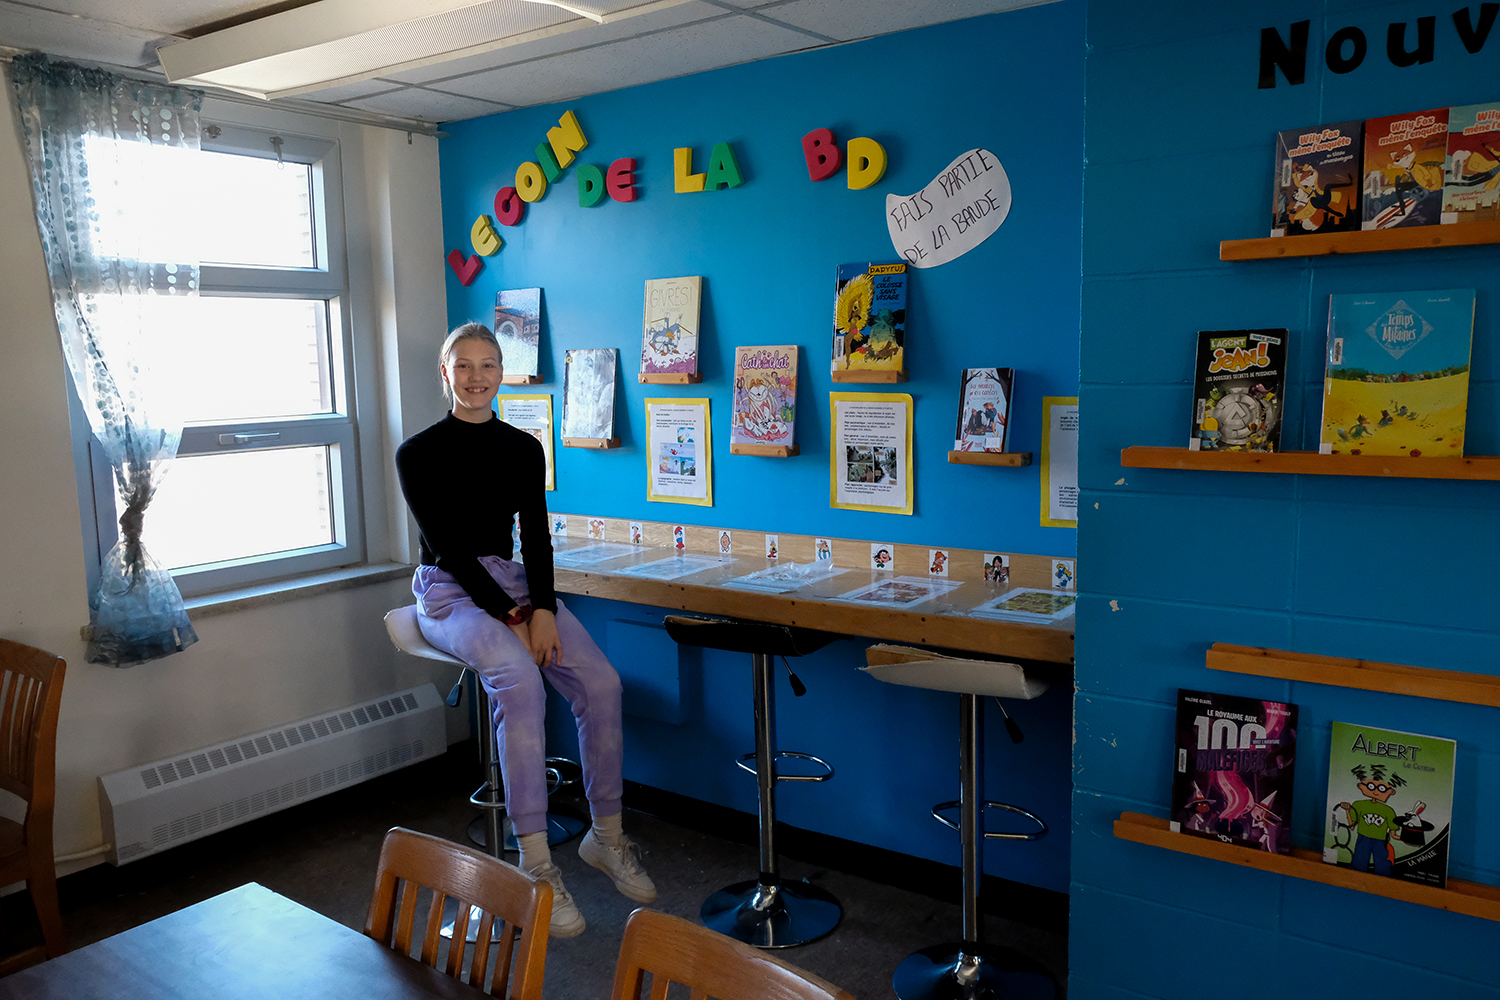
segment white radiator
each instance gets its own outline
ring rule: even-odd
[[[116,865],[144,857],[445,752],[444,702],[430,683],[179,755],[99,777],[99,787],[105,839],[112,845],[107,860]]]

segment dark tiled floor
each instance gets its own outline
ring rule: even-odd
[[[77,948],[253,880],[353,928],[362,928],[381,841],[388,827],[399,825],[463,842],[474,811],[466,802],[477,769],[470,744],[460,744],[441,757],[117,869],[103,864],[64,878],[59,885],[70,945]],[[956,937],[960,926],[959,906],[849,874],[816,868],[783,856],[783,877],[815,881],[836,895],[844,905],[843,923],[826,939],[777,953],[781,958],[816,973],[861,998],[892,997],[891,974],[911,951]],[[589,924],[583,936],[550,943],[545,994],[552,1000],[608,998],[625,919],[636,904],[618,893],[604,876],[577,859],[576,841],[554,848],[554,857]],[[644,860],[662,894],[653,908],[695,920],[702,901],[719,887],[754,876],[756,848],[682,828],[655,817],[627,810],[626,831],[644,847]],[[987,917],[986,940],[1013,946],[1043,962],[1064,983],[1066,972],[1066,935]],[[19,893],[0,900],[1,946],[35,933],[28,898]]]

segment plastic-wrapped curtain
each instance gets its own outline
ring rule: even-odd
[[[32,54],[15,59],[12,71],[29,159],[37,216],[65,358],[94,435],[113,471],[120,508],[120,538],[103,560],[98,590],[92,596],[88,661],[123,666],[158,658],[185,648],[197,639],[172,576],[150,558],[141,543],[143,518],[165,467],[177,453],[182,424],[171,416],[172,392],[153,385],[151,315],[159,297],[196,297],[199,267],[190,218],[204,208],[174,180],[191,176],[184,164],[198,153],[202,93],[138,81]]]

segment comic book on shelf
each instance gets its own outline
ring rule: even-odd
[[[538,376],[538,359],[540,323],[541,288],[499,290],[497,297],[493,330],[501,349],[505,376]]]
[[[1200,331],[1196,359],[1192,423],[1188,445],[1191,451],[1275,452],[1279,450],[1284,404],[1288,330],[1282,329]]]
[[[1015,373],[1014,368],[976,368],[962,370],[959,407],[954,446],[955,451],[976,451],[1005,452]]]
[[[839,264],[836,273],[833,344],[831,367],[832,372],[905,371],[904,350],[906,291],[908,266],[905,262]]]
[[[1362,228],[1366,230],[1433,225],[1440,222],[1444,185],[1444,167],[1449,130],[1449,109],[1438,108],[1425,111],[1370,119],[1365,124],[1363,181],[1361,195]]]
[[[1500,220],[1500,102],[1452,107],[1449,112],[1442,213],[1441,221],[1445,224]]]
[[[610,439],[614,437],[614,403],[617,348],[569,350],[565,352],[562,437],[582,439]]]
[[[1474,289],[1331,295],[1325,387],[1320,439],[1321,453],[1422,457],[1463,455],[1475,295]]]
[[[794,441],[797,364],[797,345],[759,347],[743,346],[736,348],[730,444],[769,445],[792,445]]]
[[[674,278],[650,279],[645,282],[642,346],[642,374],[680,373],[692,375],[698,372],[698,336],[700,319],[702,276],[686,276]]]
[[[1323,857],[1326,863],[1442,888],[1446,886],[1457,744],[1452,740],[1333,721]]]
[[[1291,825],[1298,710],[1295,704],[1179,689],[1172,807],[1169,821],[1171,830],[1284,855],[1291,850]]]
[[[1363,126],[1363,121],[1348,121],[1284,131],[1277,136],[1271,236],[1354,231],[1360,228],[1359,198]]]

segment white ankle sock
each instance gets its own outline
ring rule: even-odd
[[[621,813],[617,813],[607,816],[592,816],[592,830],[599,841],[607,845],[617,844],[623,834]]]
[[[550,849],[546,831],[540,831],[535,833],[516,835],[520,855],[518,865],[522,871],[530,873],[551,861]]]

